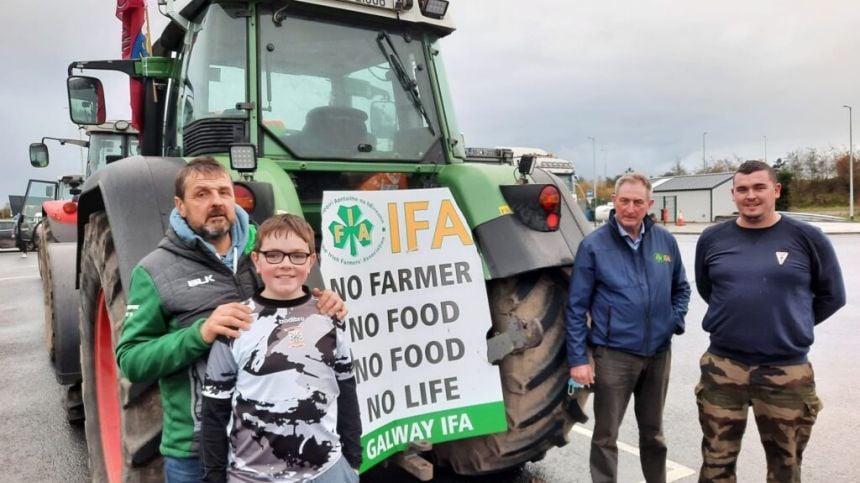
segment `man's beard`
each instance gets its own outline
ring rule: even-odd
[[[208,227],[205,220],[201,226],[191,227],[195,233],[208,242],[214,242],[219,240],[230,233],[233,223],[227,218],[226,213],[219,211],[212,213],[210,213],[207,219],[219,216],[223,217],[226,221],[226,224],[220,227]]]
[[[213,242],[219,240],[225,236],[230,233],[232,226],[230,225],[220,228],[209,228],[204,225],[198,229],[194,229],[200,237],[209,242]]]

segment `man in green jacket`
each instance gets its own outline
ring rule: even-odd
[[[249,299],[259,288],[258,279],[248,255],[253,248],[256,232],[245,211],[235,204],[232,181],[226,169],[211,157],[199,157],[190,162],[177,173],[175,188],[175,207],[170,216],[170,227],[160,245],[133,269],[121,337],[116,349],[117,362],[125,377],[134,382],[158,379],[164,413],[160,450],[164,458],[165,479],[169,483],[198,482],[202,476],[200,456],[201,387],[210,346],[218,336],[236,337],[251,321],[249,308],[238,301]],[[339,319],[345,318],[346,309],[340,297],[330,290],[314,290],[320,312]]]

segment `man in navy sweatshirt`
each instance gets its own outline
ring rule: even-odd
[[[822,322],[844,305],[846,296],[840,267],[831,244],[821,231],[809,224],[781,216],[774,208],[781,189],[772,167],[760,161],[746,161],[735,172],[732,192],[739,214],[737,221],[721,223],[705,230],[697,244],[695,262],[697,290],[709,306],[702,325],[710,335],[710,346],[701,359],[701,379],[695,390],[703,436],[702,448],[703,460],[699,482],[734,482],[736,465],[750,405],[753,410],[767,459],[767,482],[800,482],[802,456],[818,412],[823,407],[816,393],[813,370],[806,356],[814,339],[814,326]]]
[[[641,467],[647,483],[665,482],[667,448],[663,432],[663,416],[671,363],[670,345],[673,334],[683,334],[690,290],[675,238],[646,215],[653,204],[650,181],[640,173],[628,173],[617,179],[609,221],[587,236],[578,248],[573,266],[565,317],[567,353],[571,379],[583,385],[594,384],[594,409],[595,423],[590,452],[590,469],[593,482],[617,482],[617,435],[628,403],[633,395],[639,434]],[[588,362],[587,345],[593,348],[594,367]]]

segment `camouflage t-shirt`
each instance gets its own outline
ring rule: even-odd
[[[229,425],[230,445],[228,475],[231,481],[300,481],[317,477],[335,464],[341,456],[341,442],[336,430],[337,414],[338,382],[352,377],[352,363],[344,326],[317,312],[316,299],[308,295],[292,301],[269,300],[257,295],[246,302],[252,309],[253,321],[249,330],[229,342],[219,339],[212,345],[203,390],[203,396],[219,399],[232,398],[232,411]]]

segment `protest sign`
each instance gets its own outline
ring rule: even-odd
[[[448,188],[414,190],[325,192],[321,211],[323,239],[320,255],[321,269],[327,286],[338,292],[350,306],[346,329],[350,337],[362,424],[363,471],[406,447],[411,441],[423,439],[436,443],[507,430],[498,368],[488,363],[486,338],[491,322],[482,265],[468,225]]]

